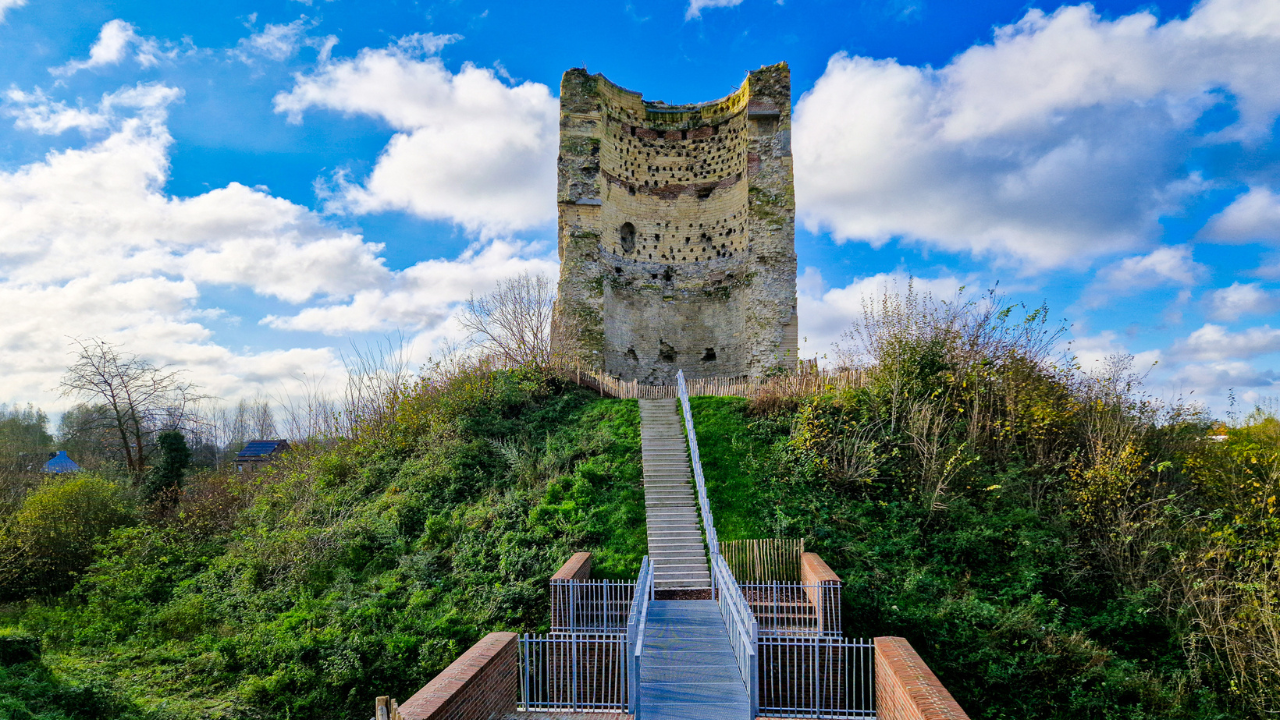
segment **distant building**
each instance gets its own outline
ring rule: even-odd
[[[256,440],[248,442],[242,450],[236,455],[236,472],[251,472],[277,459],[291,448],[287,440],[278,439],[276,440]]]
[[[50,458],[42,467],[43,472],[56,474],[76,472],[81,470],[80,466],[69,458],[66,451],[58,451],[51,454]]]

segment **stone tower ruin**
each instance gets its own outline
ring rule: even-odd
[[[798,349],[793,175],[790,145],[790,76],[786,63],[751,71],[740,89],[720,101],[680,106],[654,102],[579,68],[562,76],[558,184],[560,276],[556,320],[585,360],[611,375],[650,384],[670,384],[679,369],[689,378],[759,376],[775,368],[795,369]]]

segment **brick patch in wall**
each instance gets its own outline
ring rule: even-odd
[[[494,632],[479,641],[428,684],[400,706],[399,713],[404,720],[486,720],[503,716],[515,709],[518,695],[517,634],[509,632]]]
[[[969,720],[967,715],[905,639],[898,637],[876,637],[875,642],[875,678],[877,719],[882,720]]]

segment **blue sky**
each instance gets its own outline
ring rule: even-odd
[[[555,274],[554,169],[558,83],[564,69],[583,65],[653,99],[694,103],[728,95],[750,69],[785,59],[792,69],[803,351],[821,356],[859,314],[863,297],[910,275],[941,296],[998,283],[1014,300],[1049,304],[1086,366],[1111,353],[1134,353],[1158,394],[1188,393],[1222,412],[1229,388],[1245,403],[1280,391],[1280,167],[1280,3],[1270,0],[1070,5],[912,0],[686,0],[682,2],[233,2],[200,4],[0,0],[0,303],[0,400],[62,407],[54,389],[67,360],[67,337],[103,336],[162,363],[179,365],[220,398],[286,394],[304,378],[337,382],[343,350],[399,330],[422,359],[459,332],[451,317],[460,301],[519,271]]]

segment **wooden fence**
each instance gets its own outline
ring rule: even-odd
[[[733,396],[749,398],[772,394],[787,396],[806,395],[852,387],[860,387],[866,382],[863,370],[812,370],[799,374],[767,378],[721,377],[686,379],[689,396]],[[677,387],[673,385],[647,385],[635,380],[627,381],[594,371],[575,367],[562,367],[555,370],[560,376],[605,395],[625,399],[673,399],[677,397]]]
[[[801,579],[802,570],[801,557],[804,552],[804,539],[768,539],[719,542],[720,554],[724,557],[738,583],[796,582]]]

